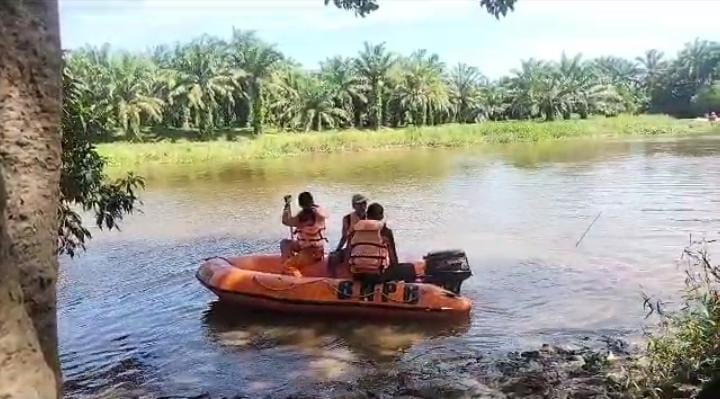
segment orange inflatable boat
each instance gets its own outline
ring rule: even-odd
[[[415,318],[452,317],[466,317],[472,306],[471,300],[460,295],[460,288],[463,281],[472,275],[465,254],[461,251],[447,251],[427,254],[423,261],[401,265],[410,272],[411,277],[404,277],[404,281],[385,281],[372,287],[362,287],[361,283],[352,279],[347,265],[339,265],[334,276],[330,278],[326,260],[302,268],[303,277],[280,274],[283,266],[278,255],[259,255],[232,257],[216,257],[208,259],[202,264],[196,274],[199,281],[223,301],[248,308],[297,313],[348,315],[368,317]]]

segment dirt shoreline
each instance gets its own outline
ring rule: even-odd
[[[373,373],[360,380],[355,386],[339,387],[325,392],[319,391],[286,396],[270,396],[270,398],[297,399],[323,398],[344,399],[394,398],[410,399],[450,398],[604,398],[620,398],[615,381],[609,377],[620,372],[620,365],[632,356],[627,343],[619,340],[608,340],[604,348],[594,348],[590,345],[582,346],[556,346],[544,345],[538,350],[508,353],[504,358],[474,356],[463,359],[433,361],[432,359],[410,363],[395,370]]]
[[[297,392],[279,392],[258,396],[267,399],[459,399],[471,398],[504,399],[522,398],[531,399],[596,399],[603,398],[612,399],[631,398],[621,390],[623,379],[623,365],[634,359],[640,351],[622,339],[604,338],[593,340],[584,337],[579,345],[544,345],[536,350],[508,353],[504,356],[486,356],[470,353],[453,358],[433,359],[430,354],[399,363],[396,367],[382,370],[378,367],[351,383],[344,382],[319,384],[303,388]],[[207,394],[186,397],[170,396],[161,399],[245,399],[251,396],[214,396]]]

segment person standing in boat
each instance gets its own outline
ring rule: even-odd
[[[382,275],[386,268],[398,263],[396,247],[393,232],[386,225],[384,221],[384,209],[380,204],[374,203],[367,207],[367,219],[359,221],[354,225],[349,236],[349,260],[350,268],[353,278],[362,282],[361,294],[364,296],[371,292],[374,286],[381,281]]]
[[[325,235],[326,221],[329,216],[325,210],[315,204],[314,199],[309,192],[303,192],[298,197],[298,203],[301,209],[297,215],[293,216],[290,202],[291,196],[285,196],[285,204],[282,216],[282,224],[293,228],[292,238],[282,240],[280,245],[281,249],[281,256],[285,269],[284,273],[300,276],[302,267],[321,261],[324,256],[325,243],[328,241]]]
[[[328,266],[331,277],[335,277],[337,266],[348,260],[349,252],[346,246],[350,234],[355,224],[361,220],[366,220],[367,202],[367,198],[361,194],[356,194],[352,196],[351,203],[353,210],[352,212],[344,216],[342,222],[342,231],[340,240],[334,252],[330,254]]]

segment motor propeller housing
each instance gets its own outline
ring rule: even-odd
[[[473,275],[465,252],[461,250],[445,250],[439,251],[431,252],[424,256],[425,264],[425,277],[424,282],[431,283],[442,287],[447,290],[459,295],[462,283],[467,279]]]

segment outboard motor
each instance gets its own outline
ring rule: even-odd
[[[424,256],[425,264],[425,275],[424,282],[434,284],[442,287],[447,290],[459,295],[463,281],[469,278],[472,274],[467,257],[464,251],[460,250],[448,250],[442,251],[431,252]]]

